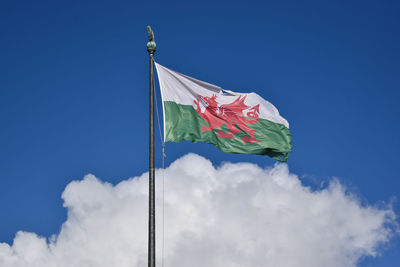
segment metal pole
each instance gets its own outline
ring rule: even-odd
[[[148,245],[148,267],[155,267],[155,226],[155,171],[154,148],[154,80],[153,63],[154,65],[153,57],[156,50],[156,44],[154,40],[154,35],[150,26],[147,26],[148,33],[149,37],[149,41],[147,44],[147,50],[149,54],[150,64],[150,99],[149,136],[149,222]]]

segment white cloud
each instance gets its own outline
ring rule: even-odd
[[[287,165],[280,164],[266,170],[249,163],[225,164],[217,168],[213,167],[211,162],[195,154],[189,154],[178,160],[165,170],[165,266],[215,267],[278,266],[325,266],[355,266],[362,256],[376,256],[379,246],[388,242],[396,226],[395,215],[390,207],[384,208],[363,205],[352,195],[347,193],[337,180],[324,189],[315,192],[302,185],[297,176],[289,173]],[[148,188],[147,173],[114,185],[102,182],[92,175],[87,175],[83,180],[71,182],[63,192],[64,205],[68,210],[68,219],[63,225],[60,233],[47,239],[32,233],[18,232],[12,245],[0,242],[0,266],[21,267],[64,267],[87,266],[106,267],[113,266],[126,267],[147,266],[147,192]],[[157,222],[158,266],[161,266],[161,184],[162,170],[157,170]]]

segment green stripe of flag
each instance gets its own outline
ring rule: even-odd
[[[165,129],[165,141],[174,142],[188,141],[197,142],[205,142],[214,145],[222,151],[228,153],[258,154],[268,156],[280,161],[286,161],[292,149],[291,140],[291,135],[288,128],[281,124],[272,122],[268,120],[260,118],[257,123],[250,127],[256,131],[255,138],[261,142],[245,143],[241,138],[248,133],[242,131],[233,135],[233,139],[217,137],[217,131],[222,130],[225,134],[229,131],[224,125],[217,129],[211,131],[201,132],[202,125],[209,126],[207,122],[196,112],[193,106],[177,104],[171,101],[164,101]]]

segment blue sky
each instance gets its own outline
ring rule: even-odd
[[[143,173],[147,170],[148,132],[148,65],[146,24],[152,25],[157,43],[156,61],[169,68],[233,91],[256,92],[274,104],[290,124],[293,137],[293,151],[288,162],[290,171],[301,176],[304,184],[317,188],[335,176],[364,202],[378,206],[392,201],[395,212],[399,213],[400,184],[398,167],[400,98],[400,3],[396,1],[293,1],[228,2],[84,1],[3,1],[0,6],[0,124],[0,242],[11,243],[17,230],[33,231],[45,237],[57,233],[67,216],[60,197],[67,183],[90,173],[114,184],[129,177]],[[261,156],[224,154],[208,144],[167,143],[167,164],[189,152],[200,154],[218,165],[223,162],[251,162],[263,166],[274,165],[274,160]],[[366,258],[359,266],[395,266],[400,260],[400,241],[396,237],[376,259]],[[159,151],[156,165],[160,167]]]

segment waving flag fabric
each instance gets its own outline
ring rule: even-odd
[[[214,145],[223,152],[266,155],[281,161],[286,161],[292,148],[288,122],[282,117],[274,106],[255,93],[241,93],[224,90],[217,86],[201,81],[171,70],[156,63],[156,67],[160,84],[164,113],[164,141],[169,142],[179,142],[183,141],[204,142]]]

